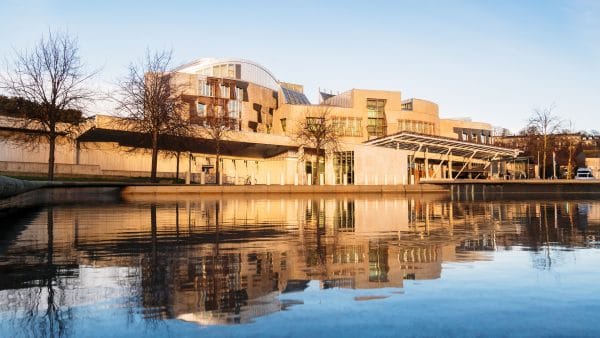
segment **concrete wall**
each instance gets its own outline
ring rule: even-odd
[[[399,121],[423,122],[432,126],[432,134],[457,139],[457,135],[454,131],[454,127],[489,130],[493,129],[491,125],[486,123],[447,119],[440,119],[438,105],[430,101],[419,99],[412,99],[403,101],[412,103],[412,110],[402,110],[401,92],[396,91],[353,89],[339,95],[344,96],[344,102],[348,101],[351,106],[329,106],[329,116],[334,117],[360,118],[362,133],[358,136],[343,136],[342,141],[350,143],[362,143],[370,138],[367,130],[368,120],[367,99],[386,99],[385,112],[388,135],[402,131]],[[310,105],[296,105],[282,104],[277,110],[274,115],[272,132],[276,134],[294,135],[295,127],[308,116],[319,112],[324,106]],[[286,132],[281,129],[281,118],[286,120]],[[326,102],[333,103],[338,101],[330,99]]]
[[[354,157],[355,165],[355,183],[361,185],[383,185],[404,184],[408,184],[407,173],[409,152],[402,150],[362,145],[355,145],[353,148],[355,153]]]
[[[91,176],[149,177],[151,163],[151,150],[124,147],[112,142],[87,142],[81,144],[79,150],[71,143],[61,142],[57,147],[57,152],[55,170],[58,175]],[[272,158],[221,157],[223,183],[234,184],[306,185],[309,181],[305,171],[306,160],[316,161],[315,156],[306,155],[302,158],[296,151],[291,151]],[[355,165],[355,184],[382,185],[407,184],[406,173],[408,152],[404,151],[356,144],[344,144],[344,150],[354,151]],[[1,143],[0,164],[0,173],[45,174],[47,171],[47,145],[40,141],[35,151],[29,152],[15,144]],[[193,153],[191,163],[192,182],[203,183],[202,165],[215,165],[215,155]],[[159,152],[157,171],[158,177],[174,178],[176,170],[176,159],[173,155],[163,152]],[[326,164],[325,184],[335,184],[335,177],[333,173],[333,156],[328,156]],[[180,155],[179,171],[181,179],[185,178],[190,161],[187,152]],[[262,136],[255,133],[239,133],[255,137]],[[277,142],[282,136],[271,135]]]
[[[586,167],[590,168],[592,171],[593,176],[596,178],[600,178],[600,158],[586,158],[585,163]]]
[[[466,120],[450,119],[440,119],[440,136],[458,139],[458,134],[454,130],[454,128],[468,129],[487,130],[492,131],[492,127],[489,123],[475,122]]]

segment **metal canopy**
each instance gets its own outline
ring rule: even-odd
[[[365,142],[364,144],[412,151],[417,152],[425,152],[439,154],[459,156],[473,159],[484,160],[514,159],[521,151],[516,149],[511,149],[488,145],[455,140],[449,138],[404,132],[400,132],[395,134],[382,137]]]

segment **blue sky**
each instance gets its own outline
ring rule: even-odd
[[[558,1],[550,0],[508,1],[462,0],[450,1],[297,1],[122,1],[0,0],[0,57],[9,59],[13,49],[19,50],[31,46],[48,30],[65,30],[78,37],[82,57],[90,69],[103,67],[95,82],[105,89],[123,74],[128,63],[141,59],[146,49],[173,49],[175,65],[201,57],[241,57],[261,63],[273,72],[279,80],[303,84],[310,99],[315,102],[318,87],[338,92],[354,88],[400,90],[403,98],[416,97],[439,103],[441,117],[469,117],[516,131],[522,127],[533,108],[555,105],[555,114],[572,121],[576,129],[600,129],[600,109],[597,102],[600,95],[600,1],[586,0]]]

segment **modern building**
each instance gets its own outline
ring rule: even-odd
[[[492,146],[492,125],[465,119],[440,119],[438,104],[422,99],[403,99],[400,91],[353,89],[336,95],[320,92],[318,104],[312,104],[304,92],[302,85],[280,81],[265,67],[249,60],[203,58],[176,68],[170,74],[174,90],[185,102],[181,114],[193,124],[197,131],[192,138],[184,140],[187,155],[183,161],[177,161],[166,145],[159,158],[158,176],[168,178],[180,172],[182,176],[188,172],[194,182],[207,183],[216,181],[214,144],[202,129],[212,116],[227,116],[229,130],[223,148],[221,162],[223,182],[230,184],[406,184],[426,178],[486,177],[490,161],[515,156],[516,151]],[[146,176],[150,168],[150,151],[141,147],[135,133],[121,125],[117,117],[96,115],[88,122],[73,139],[60,139],[56,158],[58,174],[116,176]],[[9,141],[9,134],[23,131],[14,128],[16,120],[4,117],[0,122],[5,142],[0,143],[0,172],[44,172],[48,148],[41,144],[33,151],[22,152],[22,144]],[[300,147],[295,136],[302,121],[318,118],[325,113],[335,126],[341,144],[335,153],[327,153],[325,163],[318,163],[316,149]]]

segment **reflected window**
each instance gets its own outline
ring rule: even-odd
[[[378,244],[369,244],[369,282],[388,282],[388,274],[389,270],[388,257],[388,247],[384,245]]]
[[[338,231],[347,232],[353,232],[355,228],[355,204],[353,200],[348,201],[340,200],[336,202],[336,207],[334,215],[334,226]]]

